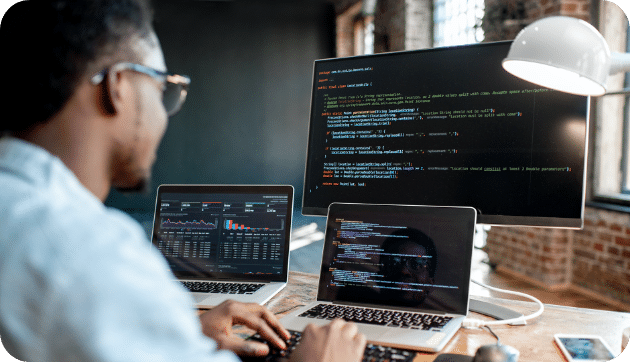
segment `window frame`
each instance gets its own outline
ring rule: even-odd
[[[432,36],[434,47],[462,45],[483,42],[484,38],[483,30],[481,24],[485,10],[485,2],[482,0],[433,0],[433,32]],[[453,19],[462,16],[466,17],[466,25],[463,29],[459,28],[455,37],[446,35],[444,29],[448,29],[448,24]],[[458,4],[458,14],[453,14],[448,12],[449,7],[453,11],[453,4]],[[453,21],[458,25],[462,21]],[[474,24],[471,23],[474,16]],[[481,33],[481,39],[477,36]],[[458,38],[454,42],[453,38]],[[475,40],[471,41],[470,37]],[[465,7],[465,11],[461,10]],[[471,9],[473,14],[470,14]]]
[[[628,91],[630,84],[630,75],[614,75],[609,78],[607,94],[593,99],[590,117],[591,126],[589,141],[588,165],[586,205],[600,208],[626,212],[630,212],[630,95]],[[611,47],[611,51],[630,51],[630,29],[625,14],[615,6],[608,3],[600,7],[601,11],[599,30]],[[622,23],[625,29],[619,30],[614,28]],[[621,43],[615,43],[619,37],[623,39]],[[621,101],[617,97],[625,97]]]
[[[625,99],[623,109],[623,131],[622,154],[621,163],[622,161],[622,170],[621,193],[630,197],[630,93],[625,93],[624,95]],[[630,85],[630,73],[626,73],[624,80],[624,91],[628,92]],[[629,26],[626,33],[626,52],[630,52],[630,26]]]

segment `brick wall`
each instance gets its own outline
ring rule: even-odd
[[[405,0],[379,0],[377,4],[376,12],[374,20],[375,29],[374,34],[374,52],[376,53],[405,50]]]
[[[500,271],[523,276],[528,281],[551,290],[572,289],[609,303],[619,305],[621,309],[630,310],[630,214],[587,207],[585,211],[584,228],[580,230],[503,227],[492,227],[488,232],[486,249],[490,263]]]
[[[584,230],[574,231],[574,242],[572,264],[572,283],[576,286],[590,290],[616,300],[630,304],[630,214],[587,208],[584,223]]]
[[[488,232],[486,250],[491,264],[520,274],[531,280],[536,281],[552,289],[560,289],[568,286],[570,279],[569,271],[571,258],[570,251],[573,238],[570,231],[562,229],[528,228],[502,227],[494,227]]]
[[[590,0],[540,0],[538,1],[526,1],[527,5],[528,15],[531,18],[538,18],[553,15],[565,15],[579,18],[588,21],[590,20]]]
[[[336,47],[337,57],[345,57],[354,55],[354,24],[358,16],[361,16],[362,2],[360,1],[353,4],[344,4],[343,9],[337,9],[338,13],[336,19]]]
[[[432,47],[432,0],[378,0],[374,16],[374,53],[427,48]],[[337,14],[337,57],[356,55],[353,48],[354,36],[352,29],[352,25],[361,14],[362,8],[362,1],[355,1],[344,0],[335,2],[335,6]]]
[[[570,16],[589,21],[591,12],[591,0],[485,0],[485,7],[486,9],[482,24],[485,35],[485,41],[490,41],[509,40],[514,39],[520,30],[530,23],[537,19],[544,17],[557,15]]]

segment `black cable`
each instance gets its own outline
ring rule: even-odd
[[[486,325],[487,326],[483,326],[497,339],[497,345],[498,345],[502,344],[500,342],[500,338],[494,333],[490,327]]]

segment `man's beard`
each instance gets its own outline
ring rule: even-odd
[[[148,195],[151,191],[151,187],[152,181],[150,176],[145,176],[147,177],[142,177],[134,184],[126,186],[114,186],[113,188],[119,192],[123,194],[139,193],[144,195]]]

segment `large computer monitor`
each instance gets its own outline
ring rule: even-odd
[[[324,215],[331,202],[352,202],[429,205],[472,206],[479,211],[478,223],[493,225],[514,225],[580,228],[584,211],[586,148],[589,99],[546,89],[519,79],[504,71],[501,65],[512,42],[498,42],[315,61],[308,145],[302,211],[304,215]]]

